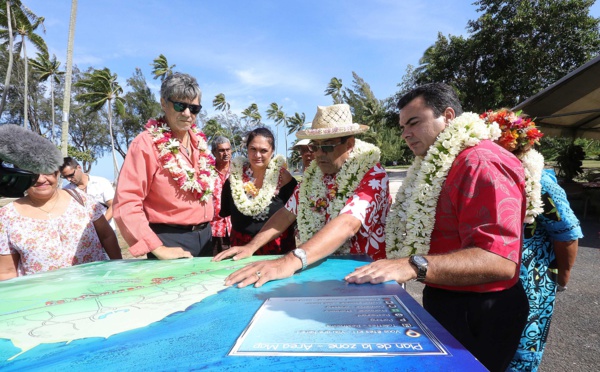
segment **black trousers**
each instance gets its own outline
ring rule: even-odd
[[[450,291],[426,286],[423,292],[423,305],[426,310],[490,371],[505,371],[516,352],[522,332],[526,324],[529,308],[527,297],[520,281],[511,288],[503,291],[483,293]]]
[[[210,224],[209,224],[203,229],[192,231],[187,230],[162,224],[150,224],[150,228],[154,231],[162,242],[165,247],[180,247],[189,252],[195,257],[212,257],[212,232]],[[155,255],[150,252],[146,255],[148,259],[158,259]]]

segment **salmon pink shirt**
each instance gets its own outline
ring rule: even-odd
[[[129,245],[129,252],[135,256],[141,256],[163,245],[161,241],[148,224],[155,223],[185,225],[195,225],[212,221],[214,213],[212,198],[202,202],[194,196],[192,192],[181,190],[179,186],[168,170],[164,169],[158,158],[158,151],[149,133],[145,130],[133,140],[130,146],[120,173],[114,203],[114,218],[123,237]],[[180,152],[192,167],[198,171],[199,157],[198,140],[191,130],[188,134],[192,144],[192,151],[189,157],[180,145]]]

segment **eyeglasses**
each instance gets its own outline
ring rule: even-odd
[[[309,151],[313,152],[314,154],[319,149],[324,153],[329,153],[334,151],[335,147],[345,142],[340,141],[339,143],[334,144],[316,145],[318,144],[309,143],[307,146]]]
[[[72,173],[68,175],[64,175],[65,180],[66,179],[70,179],[74,177],[76,173],[76,170],[74,170],[73,173]]]
[[[202,108],[202,105],[198,105],[181,102],[174,101],[170,99],[167,100],[172,103],[173,107],[176,112],[182,112],[189,108],[190,112],[190,113],[195,115],[199,113]]]

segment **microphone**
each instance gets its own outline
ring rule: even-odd
[[[12,124],[0,125],[0,195],[8,197],[21,197],[25,191],[36,182],[39,174],[48,174],[56,172],[63,163],[63,157],[57,147],[50,141],[34,132]]]

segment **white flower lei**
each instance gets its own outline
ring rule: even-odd
[[[297,220],[300,240],[304,243],[311,238],[314,234],[325,226],[326,213],[335,217],[345,205],[350,195],[356,188],[368,170],[374,167],[380,161],[380,150],[374,145],[356,139],[354,148],[336,176],[337,191],[331,202],[327,204],[327,188],[323,181],[324,175],[315,161],[305,170],[299,192],[299,199]],[[339,248],[336,254],[346,254],[350,252],[350,243],[346,242],[343,246]]]
[[[543,211],[543,202],[541,199],[541,179],[544,166],[544,159],[542,155],[534,149],[530,149],[519,157],[523,165],[525,174],[526,182],[525,188],[527,199],[527,210],[524,222],[527,223],[533,223],[535,217]]]
[[[161,119],[156,120],[150,119],[146,125],[147,130],[151,136],[156,147],[159,153],[159,160],[162,164],[163,168],[169,171],[172,177],[178,184],[181,190],[192,192],[196,197],[202,201],[206,201],[211,195],[213,191],[212,189],[216,175],[213,168],[212,160],[209,155],[208,148],[205,135],[194,124],[190,127],[197,139],[197,148],[199,152],[199,167],[198,171],[189,165],[179,152],[180,144],[179,139],[172,137],[172,132],[168,124]]]
[[[229,180],[231,185],[232,195],[235,205],[241,213],[247,216],[255,216],[266,210],[269,206],[273,197],[276,193],[280,170],[286,162],[282,155],[278,155],[269,162],[265,174],[262,186],[255,198],[249,197],[244,189],[243,176],[243,165],[249,161],[244,157],[238,157],[234,159],[231,164],[231,168]]]
[[[498,125],[488,125],[475,113],[465,113],[455,119],[439,135],[424,157],[417,157],[408,171],[407,176],[397,194],[393,205],[386,221],[386,249],[388,258],[404,257],[414,254],[426,254],[429,250],[430,240],[435,221],[435,212],[441,189],[454,160],[459,153],[466,148],[477,145],[481,140],[489,139],[493,140],[498,139],[501,133]]]

